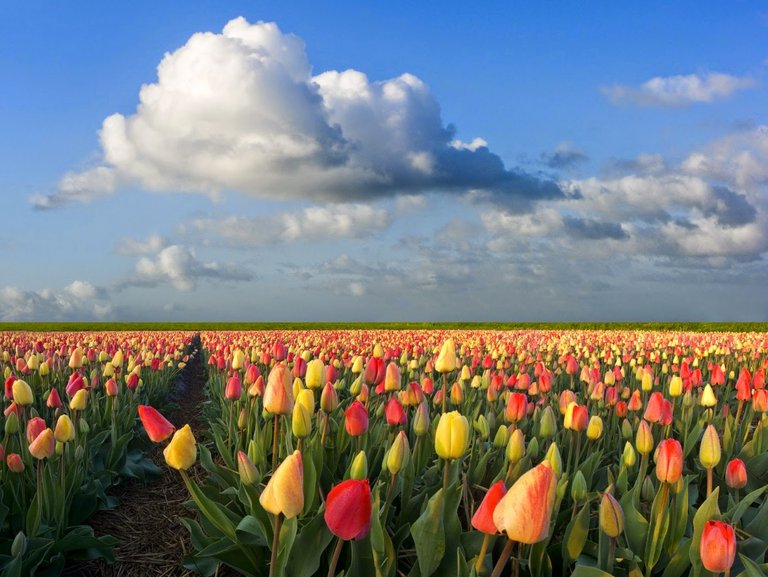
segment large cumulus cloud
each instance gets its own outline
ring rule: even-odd
[[[563,193],[556,184],[506,167],[481,139],[468,144],[457,140],[452,126],[443,123],[438,102],[423,81],[409,73],[385,81],[372,81],[360,70],[328,71],[313,75],[301,38],[283,32],[273,23],[250,24],[242,17],[228,22],[221,33],[196,33],[181,47],[165,56],[159,64],[157,82],[142,86],[134,115],[113,114],[104,120],[100,134],[104,164],[79,174],[68,174],[52,194],[32,198],[37,208],[52,208],[73,200],[82,201],[110,193],[121,184],[136,183],[149,190],[198,192],[215,195],[231,189],[261,198],[345,201],[437,190],[464,192],[479,189],[520,207],[542,198],[559,198]]]

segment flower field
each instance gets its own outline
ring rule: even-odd
[[[114,539],[92,533],[87,520],[96,509],[115,505],[105,491],[121,478],[151,476],[150,443],[162,448],[166,465],[182,478],[189,495],[189,515],[181,520],[190,540],[183,566],[202,575],[215,575],[223,565],[243,575],[305,577],[314,575],[375,576],[573,575],[598,576],[766,575],[768,542],[768,389],[768,337],[765,333],[569,330],[275,330],[254,332],[202,331],[202,350],[189,357],[190,333],[2,333],[0,343],[5,380],[0,507],[0,565],[9,575],[54,574],[72,559],[111,555]],[[203,431],[165,418],[167,397],[177,370],[188,362],[205,363],[208,373]]]

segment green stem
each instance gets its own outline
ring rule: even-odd
[[[449,464],[450,460],[446,459],[444,464],[443,481],[443,494],[444,498],[446,497],[449,480]]]
[[[475,566],[476,574],[480,575],[482,571],[484,558],[492,535],[485,532],[480,552],[477,558]]]
[[[339,537],[337,541],[336,547],[334,549],[330,564],[328,573],[328,577],[334,577],[337,564],[343,547],[344,541]]]
[[[273,540],[271,554],[269,577],[275,577],[279,545],[280,529],[282,521],[282,514],[280,513],[275,518],[275,522]]]
[[[495,567],[490,577],[500,577],[505,565],[511,554],[516,541],[508,540]]]
[[[447,373],[443,373],[442,397],[442,413],[446,412],[447,405],[446,400],[447,402]]]
[[[278,443],[279,425],[279,414],[275,414],[274,417],[273,435],[272,458],[272,470],[274,471],[277,466]]]
[[[381,522],[383,526],[386,526],[387,519],[389,510],[394,496],[394,492],[396,480],[396,474],[392,474],[390,484],[382,513]]]

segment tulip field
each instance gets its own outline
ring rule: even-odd
[[[0,333],[0,366],[5,378],[0,459],[0,572],[4,575],[56,575],[86,559],[102,558],[109,567],[120,539],[94,531],[89,521],[98,510],[121,507],[111,488],[133,478],[151,492],[159,473],[178,477],[186,490],[187,513],[164,530],[181,533],[186,544],[178,568],[183,574],[306,577],[548,576],[552,575],[658,577],[725,575],[768,576],[768,388],[768,333],[631,330],[398,330],[357,328],[353,330],[200,331],[167,331]],[[180,371],[195,363],[208,371],[197,425],[168,417]],[[149,457],[162,454],[160,466]]]

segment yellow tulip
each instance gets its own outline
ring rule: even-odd
[[[456,459],[461,457],[466,450],[469,440],[469,425],[467,419],[457,411],[453,411],[442,414],[437,427],[435,442],[435,446],[438,456],[444,459]]]
[[[303,510],[304,504],[303,481],[303,465],[301,453],[297,450],[281,463],[275,471],[258,500],[263,508],[274,515],[283,514],[287,520],[295,517]]]
[[[449,338],[442,346],[439,355],[435,364],[435,369],[437,372],[444,373],[450,372],[456,369],[457,365],[457,360],[455,350],[455,345],[453,339]]]
[[[188,424],[175,432],[173,437],[168,446],[164,449],[163,453],[167,464],[171,467],[178,470],[187,470],[195,463],[197,455],[196,444],[196,440]]]
[[[18,405],[24,406],[32,404],[34,400],[32,389],[26,382],[20,379],[16,379],[12,385],[12,393],[14,402]]]

